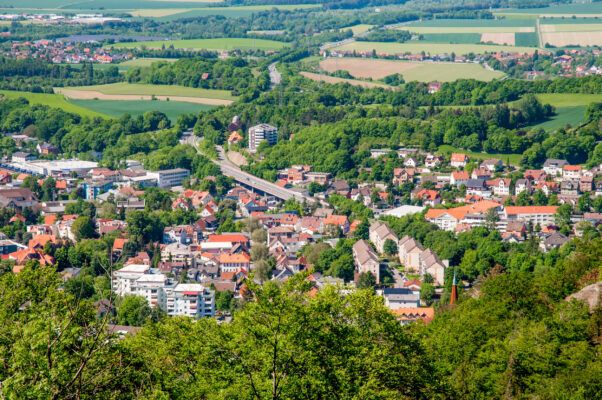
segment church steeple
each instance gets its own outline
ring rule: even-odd
[[[454,268],[454,273],[452,285],[451,296],[450,301],[450,305],[453,305],[457,299],[457,287],[456,272],[456,268]]]

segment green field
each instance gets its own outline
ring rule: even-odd
[[[236,100],[237,96],[232,96],[230,91],[222,90],[193,88],[177,85],[163,85],[141,84],[133,84],[123,82],[111,84],[76,87],[69,87],[68,90],[89,91],[97,91],[109,95],[146,95],[169,96],[178,96],[204,98],[231,100]]]
[[[73,113],[93,118],[96,117],[107,117],[107,115],[101,112],[97,112],[68,102],[62,95],[56,94],[45,94],[25,92],[11,91],[0,90],[0,94],[12,99],[22,97],[27,99],[32,104],[40,104],[61,109],[67,112]]]
[[[128,69],[132,67],[147,67],[156,62],[163,61],[170,62],[174,62],[178,59],[168,58],[138,58],[136,59],[131,59],[124,62],[118,64],[119,69],[126,68]]]
[[[556,115],[555,115],[546,121],[532,126],[535,127],[539,127],[547,131],[553,131],[560,127],[564,127],[568,124],[575,127],[582,123],[584,119],[584,113],[587,106],[574,106],[572,107],[560,107],[556,108]]]
[[[515,33],[515,45],[519,46],[534,47],[538,46],[538,38],[536,33]]]
[[[537,48],[531,47],[527,47],[494,45],[462,44],[438,43],[424,43],[412,41],[414,42],[400,43],[362,42],[353,42],[335,48],[338,50],[344,50],[364,52],[372,52],[373,48],[378,53],[387,53],[391,54],[411,52],[412,53],[419,53],[423,51],[428,54],[435,55],[443,53],[462,55],[470,53],[480,54],[488,52],[512,51],[522,53],[532,53]]]
[[[546,104],[550,104],[558,108],[563,107],[586,106],[592,103],[598,102],[602,102],[602,94],[576,94],[556,93],[551,94],[537,94],[536,96],[542,103]]]
[[[469,33],[499,33],[503,32],[514,33],[523,31],[528,29],[534,31],[534,27],[514,26],[509,26],[493,27],[487,26],[483,27],[479,26],[444,27],[427,27],[410,25],[399,28],[401,30],[406,30],[415,33],[423,34],[446,33],[456,34]]]
[[[374,26],[375,25],[361,24],[357,24],[359,25],[349,26],[341,29],[342,31],[351,29],[354,35],[357,35],[365,32],[373,28]]]
[[[476,44],[480,42],[481,38],[481,34],[477,33],[429,33],[425,34],[421,34],[423,39],[421,42],[426,43],[428,42],[433,43],[447,43],[470,44]]]
[[[562,18],[556,17],[554,18],[544,17],[540,19],[540,24],[561,25],[568,24],[566,25],[587,24],[598,24],[602,23],[602,17],[592,17],[566,18]]]
[[[422,66],[401,72],[406,82],[415,81],[426,82],[430,82],[435,80],[441,82],[447,82],[454,81],[458,79],[466,79],[470,78],[485,81],[489,81],[503,77],[504,73],[500,71],[491,71],[487,70],[478,64],[470,63],[424,63]]]
[[[176,13],[156,18],[155,19],[163,21],[184,18],[193,18],[214,15],[222,16],[226,18],[248,17],[255,13],[276,8],[283,10],[305,9],[310,8],[320,7],[320,4],[302,4],[300,5],[290,4],[284,5],[270,5],[248,6],[220,7],[214,7],[200,8],[188,7],[188,10],[184,10],[180,13]],[[172,2],[167,2],[165,8],[167,9]]]
[[[216,38],[212,39],[173,40],[163,41],[152,41],[116,43],[111,47],[118,48],[140,48],[144,46],[148,48],[160,48],[163,46],[168,47],[173,45],[174,48],[191,49],[200,50],[198,49],[221,50],[246,49],[273,50],[277,50],[287,45],[287,43],[270,40],[249,38]]]
[[[487,27],[498,28],[521,27],[534,27],[535,25],[534,21],[527,20],[493,19],[435,19],[433,20],[427,20],[411,24],[410,27],[424,27],[447,28],[456,27],[462,29],[470,27]]]
[[[505,163],[509,162],[511,165],[518,166],[522,157],[522,154],[501,154],[489,153],[473,152],[458,148],[456,148],[450,145],[441,145],[438,149],[438,154],[461,153],[467,154],[471,161],[478,160],[485,160],[491,158],[498,158]]]
[[[577,94],[556,93],[552,94],[536,94],[536,97],[544,104],[550,104],[556,108],[556,114],[546,121],[533,125],[533,127],[540,127],[548,131],[552,131],[560,127],[563,127],[569,124],[574,127],[583,122],[585,110],[590,103],[598,102],[602,102],[602,94]],[[515,103],[514,101],[511,105]]]
[[[74,107],[89,109],[102,114],[108,115],[112,117],[120,117],[127,112],[133,116],[141,115],[148,111],[159,111],[167,115],[172,122],[176,121],[179,115],[187,113],[197,113],[202,110],[207,110],[213,108],[213,106],[183,102],[167,101],[155,101],[149,100],[129,101],[98,100],[70,100]]]
[[[494,15],[503,14],[526,14],[545,15],[549,14],[568,15],[595,14],[602,14],[602,4],[598,2],[592,2],[594,3],[580,4],[568,4],[539,8],[509,9],[502,9],[494,11]]]
[[[124,72],[134,67],[149,67],[152,63],[161,61],[172,62],[178,61],[176,59],[162,58],[139,58],[137,59],[128,60],[124,62],[116,64],[100,64],[98,63],[92,64],[94,69],[99,70],[105,70],[110,68],[116,66],[120,72]],[[67,65],[72,68],[81,69],[84,64],[61,64],[63,65]]]

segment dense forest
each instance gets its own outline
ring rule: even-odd
[[[70,86],[79,86],[112,83],[123,80],[123,78],[119,73],[117,66],[112,66],[104,70],[95,69],[92,64],[85,64],[80,68],[67,65],[60,65],[49,63],[40,59],[30,58],[19,59],[3,57],[0,57],[0,89],[36,92],[53,93],[53,87]]]
[[[148,68],[133,68],[127,71],[125,78],[128,82],[139,82],[163,85],[180,85],[199,88],[231,90],[237,95],[244,91],[253,90],[265,91],[269,86],[269,78],[266,71],[257,77],[253,75],[252,66],[242,58],[232,58],[225,60],[198,58],[184,58],[173,63],[163,62],[154,63]]]

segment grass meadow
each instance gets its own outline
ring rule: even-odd
[[[115,43],[112,47],[117,48],[140,48],[144,46],[148,48],[157,48],[173,46],[176,48],[188,49],[189,48],[197,50],[199,49],[218,50],[248,49],[273,50],[277,50],[287,45],[287,43],[264,39],[244,38],[215,38],[211,39],[172,40],[162,41],[152,41],[130,42]]]
[[[66,100],[62,95],[56,94],[48,94],[12,91],[0,90],[0,94],[10,99],[19,98],[25,98],[32,104],[39,104],[61,109],[65,111],[83,116],[94,118],[97,117],[107,117],[107,114],[91,110],[90,109],[73,104]]]
[[[425,43],[418,41],[402,43],[388,42],[390,43],[378,42],[353,42],[337,47],[336,50],[345,50],[363,52],[371,52],[374,50],[378,53],[387,53],[391,54],[411,52],[412,53],[419,53],[423,51],[428,54],[435,55],[443,53],[462,55],[470,53],[481,54],[488,52],[512,51],[522,53],[529,53],[535,51],[534,47],[511,46],[495,45],[436,43]]]
[[[236,96],[232,96],[230,91],[223,90],[194,88],[176,85],[133,84],[121,82],[112,84],[75,87],[69,87],[68,90],[89,91],[96,91],[104,94],[113,95],[146,95],[169,96],[178,96],[204,98],[231,100],[236,100]]]
[[[133,116],[141,115],[148,111],[159,111],[167,115],[172,122],[176,121],[179,115],[187,113],[197,113],[202,110],[207,110],[212,108],[213,106],[183,102],[143,100],[133,101],[129,100],[125,101],[107,100],[70,100],[73,106],[94,111],[94,112],[114,117],[120,117],[127,112]]]

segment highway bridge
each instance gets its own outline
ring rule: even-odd
[[[273,183],[257,177],[242,170],[228,160],[221,146],[216,146],[218,153],[218,160],[211,160],[218,165],[225,176],[231,177],[243,186],[249,188],[258,192],[273,196],[281,200],[285,201],[293,198],[300,202],[306,201],[308,204],[312,204],[318,200],[314,198],[289,189],[283,188]],[[193,135],[192,132],[185,132],[181,138],[180,143],[189,144],[196,148],[197,152],[201,153],[198,148],[198,142],[202,139]]]

